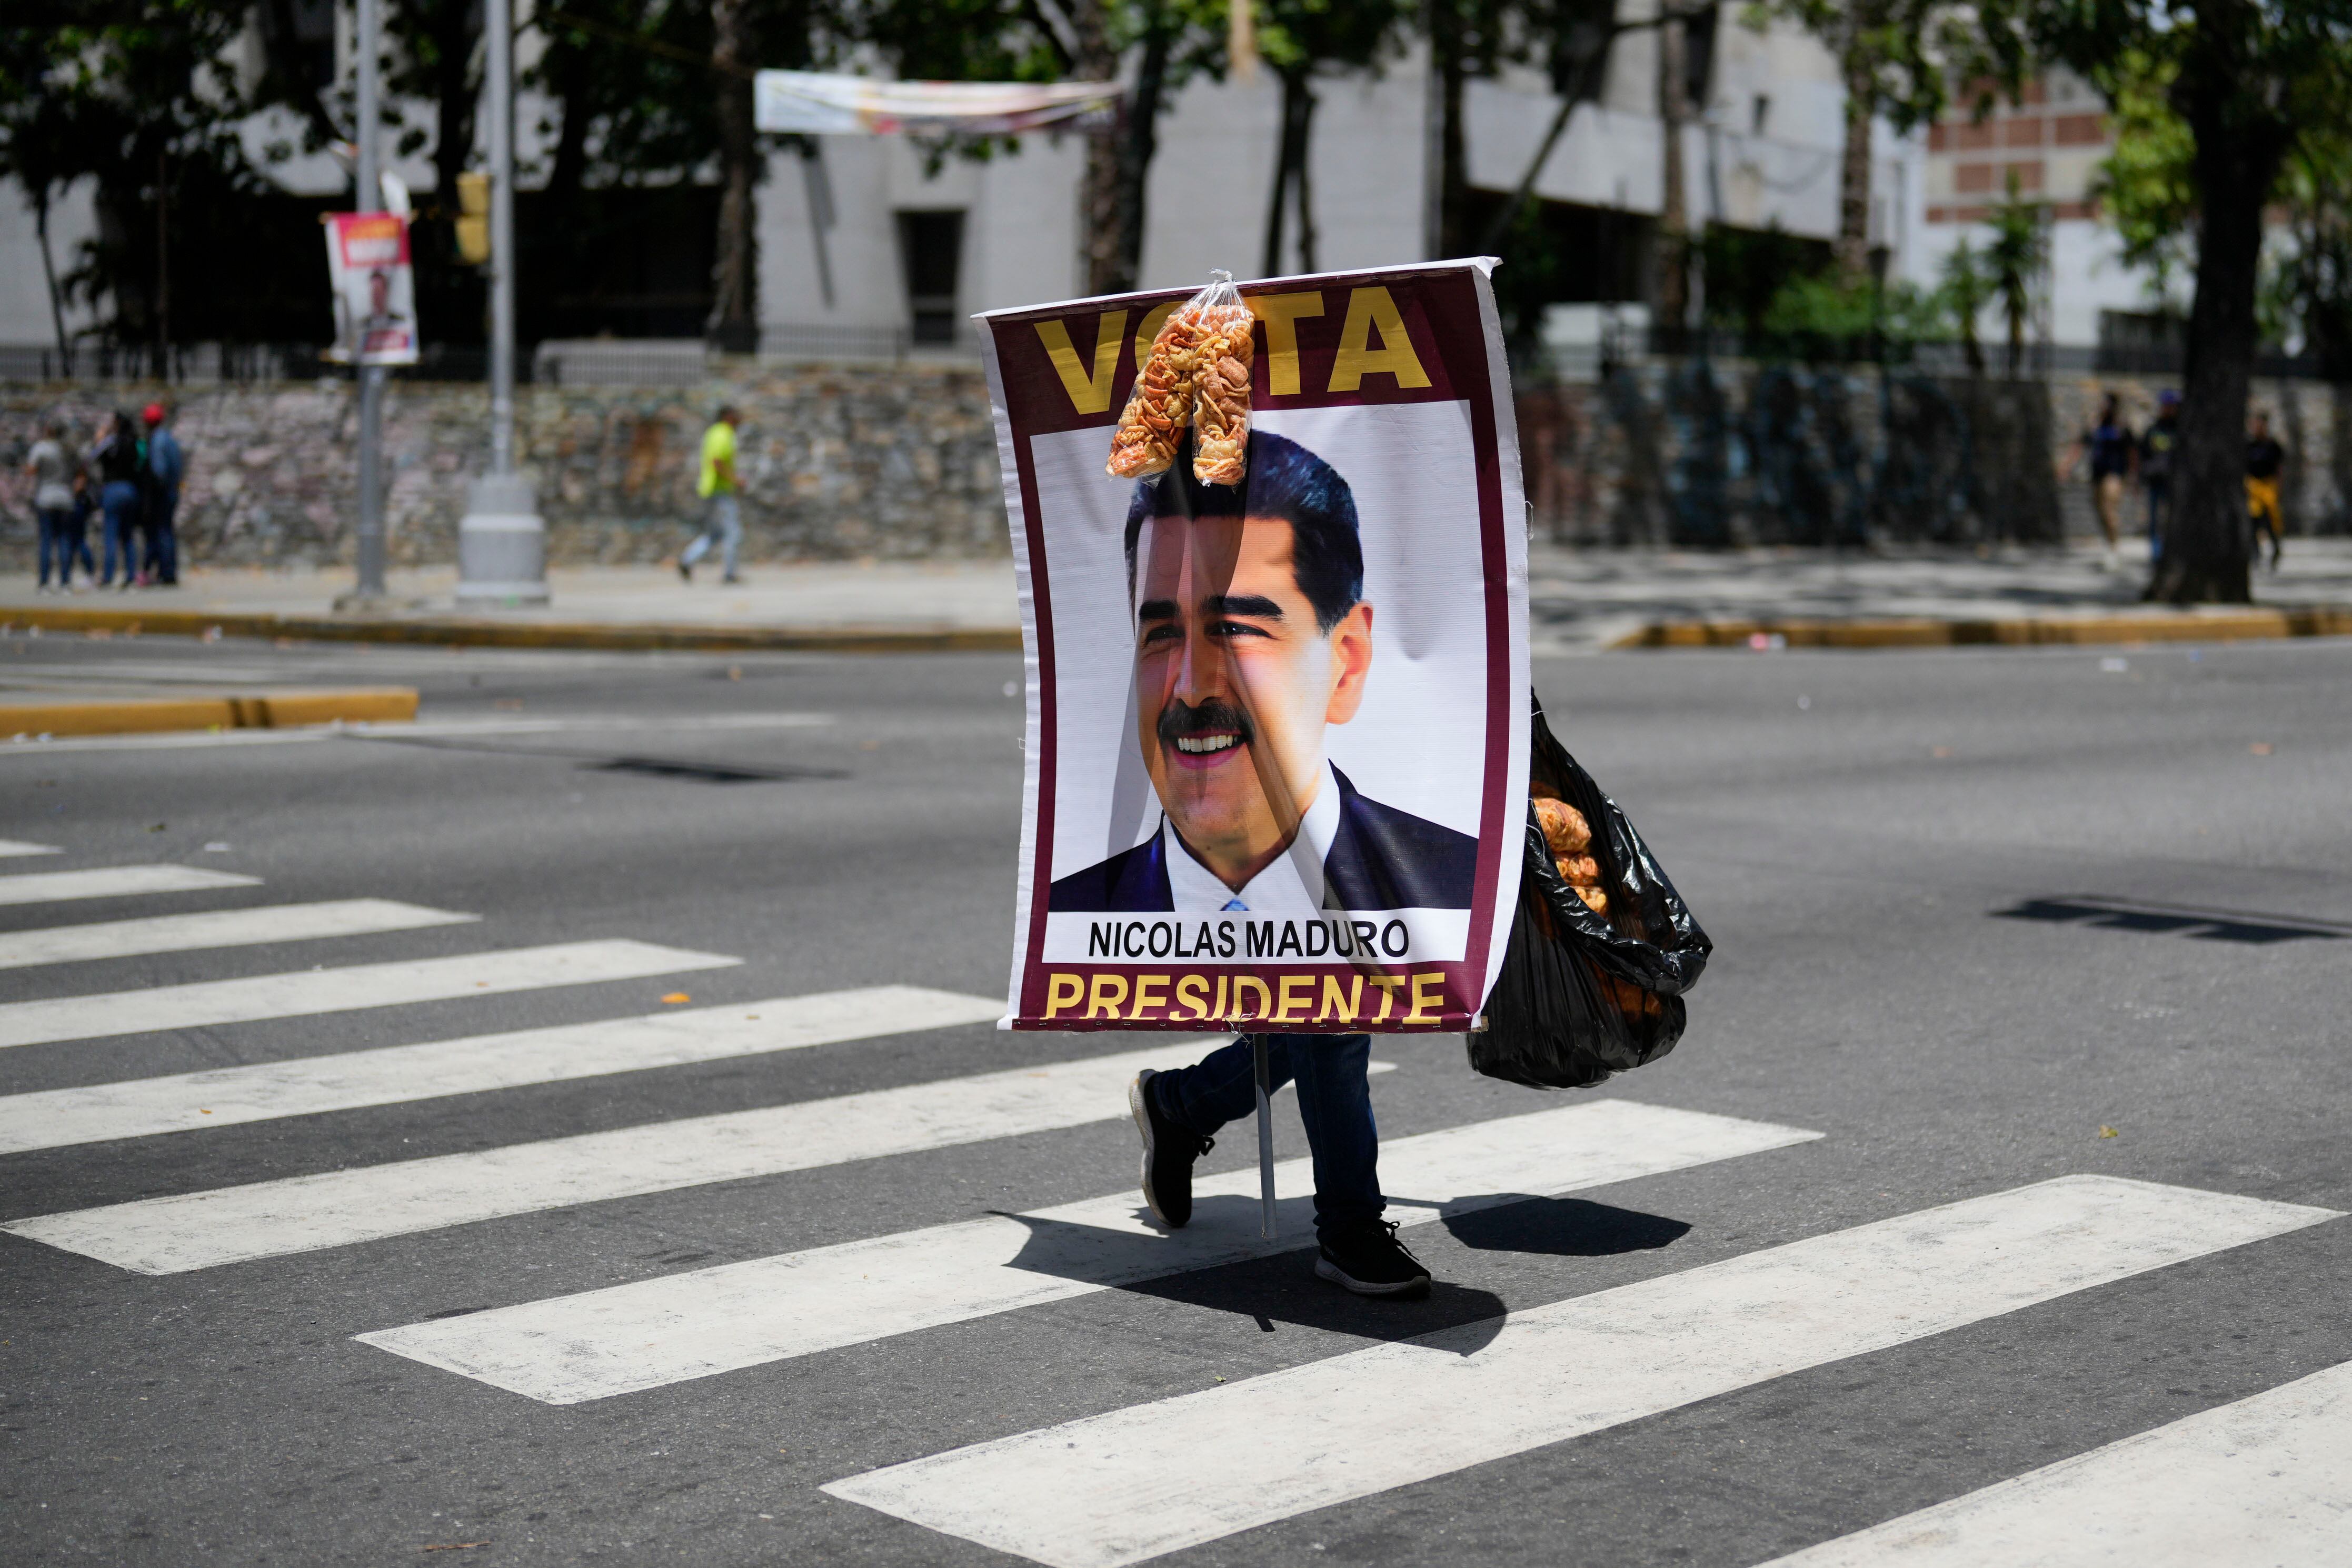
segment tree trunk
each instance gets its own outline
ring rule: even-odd
[[[1087,156],[1081,193],[1081,248],[1089,295],[1119,291],[1126,240],[1120,225],[1126,193],[1122,178],[1125,147],[1120,126],[1116,119],[1087,131]],[[1067,8],[1078,46],[1071,64],[1078,80],[1108,81],[1118,75],[1119,55],[1109,38],[1106,0],[1077,0]]]
[[[2179,444],[2173,456],[2171,512],[2164,530],[2163,555],[2146,597],[2170,603],[2251,601],[2250,538],[2243,480],[2246,408],[2258,334],[2255,308],[2263,207],[2284,157],[2286,128],[2264,118],[2249,124],[2236,88],[2218,63],[2183,72],[2200,206],[2195,297],[2189,323]]]
[[[1311,180],[1311,142],[1312,119],[1318,101],[1312,90],[1311,79],[1302,71],[1297,86],[1298,106],[1293,183],[1299,229],[1298,251],[1301,273],[1312,274],[1319,270],[1318,235],[1314,215]],[[1286,81],[1286,98],[1289,92],[1289,84]]]
[[[1281,110],[1276,159],[1260,274],[1264,277],[1282,276],[1286,270],[1284,258],[1286,215],[1295,204],[1300,219],[1302,271],[1314,271],[1315,239],[1307,188],[1307,136],[1315,103],[1305,66],[1281,71]]]
[[[1157,150],[1156,120],[1161,107],[1171,51],[1180,28],[1168,21],[1165,12],[1155,12],[1140,54],[1136,79],[1128,100],[1118,172],[1118,196],[1115,264],[1103,292],[1128,292],[1139,287],[1141,249],[1145,232],[1149,172]]]
[[[458,178],[472,155],[476,113],[482,84],[471,67],[478,36],[474,5],[447,0],[437,8],[437,63],[434,85],[436,99],[436,136],[433,157],[438,205],[455,214]]]
[[[1426,18],[1436,110],[1435,190],[1434,259],[1456,257],[1468,253],[1472,238],[1468,219],[1468,183],[1464,102],[1467,70],[1462,46],[1459,0],[1428,0]]]
[[[37,183],[33,193],[37,230],[54,329],[59,352],[61,373],[66,376],[71,376],[71,350],[62,314],[61,296],[48,240],[48,183],[43,180]]]
[[[711,344],[725,352],[755,353],[759,340],[755,200],[756,151],[747,0],[712,0],[714,36],[712,60],[716,77],[716,114],[721,161],[722,187],[714,279],[714,299],[708,329]]]
[[[1872,167],[1872,77],[1861,45],[1849,44],[1847,59],[1839,229],[1832,251],[1839,272],[1849,285],[1859,283],[1868,274]]]
[[[1688,327],[1689,308],[1689,241],[1682,131],[1688,116],[1686,99],[1686,36],[1685,21],[1679,11],[1668,10],[1663,14],[1658,31],[1658,97],[1662,140],[1662,209],[1656,230],[1657,287],[1657,325],[1675,333]]]

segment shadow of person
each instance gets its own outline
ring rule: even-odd
[[[1199,1192],[1191,1223],[1180,1231],[1162,1230],[1140,1207],[1084,1205],[1084,1218],[997,1213],[1027,1232],[1003,1267],[1252,1318],[1265,1332],[1282,1322],[1381,1341],[1408,1338],[1443,1329],[1486,1322],[1490,1331],[1459,1339],[1450,1347],[1469,1354],[1501,1328],[1507,1308],[1492,1292],[1436,1281],[1426,1297],[1416,1301],[1361,1300],[1314,1276],[1315,1230],[1311,1198],[1302,1195],[1280,1200],[1276,1209],[1277,1239],[1269,1242],[1259,1236],[1260,1205],[1255,1195]],[[1425,1202],[1391,1199],[1401,1207],[1435,1208]]]
[[[1444,1215],[1441,1223],[1461,1244],[1475,1249],[1570,1257],[1602,1257],[1664,1248],[1686,1234],[1692,1228],[1685,1222],[1576,1198],[1498,1195],[1488,1198],[1455,1200],[1464,1209]]]

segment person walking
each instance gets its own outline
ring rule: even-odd
[[[132,588],[137,570],[132,542],[141,511],[141,448],[136,422],[127,412],[118,411],[109,416],[86,460],[99,479],[99,499],[103,517],[101,588],[113,587],[119,558],[121,571],[121,591]]]
[[[2285,455],[2282,444],[2270,434],[2267,413],[2257,409],[2252,417],[2245,458],[2245,486],[2250,520],[2255,529],[2257,551],[2260,538],[2266,536],[2271,545],[2271,570],[2278,570],[2283,541],[2283,517],[2280,497],[2280,477]]]
[[[2180,397],[2177,391],[2167,389],[2158,394],[2158,415],[2139,440],[2139,472],[2146,500],[2151,563],[2162,559],[2164,536],[2169,521],[2174,455],[2179,443],[2179,414]]]
[[[62,419],[51,418],[29,451],[24,469],[34,484],[33,500],[37,528],[37,591],[42,594],[69,592],[75,528],[74,463],[66,445],[66,426]],[[58,581],[53,589],[50,582],[53,556]]]
[[[160,403],[149,403],[142,415],[147,432],[143,468],[145,489],[142,521],[145,547],[142,573],[147,581],[161,586],[177,586],[176,513],[185,465],[184,451],[168,425],[166,409]]]
[[[1294,1081],[1312,1157],[1319,1277],[1359,1295],[1403,1298],[1424,1295],[1430,1287],[1429,1270],[1396,1239],[1397,1226],[1381,1218],[1385,1205],[1377,1177],[1377,1130],[1368,1088],[1370,1034],[1342,1035],[1277,1034],[1268,1037],[1270,1092]],[[1255,1112],[1255,1052],[1246,1037],[1220,1048],[1192,1067],[1162,1071],[1145,1070],[1129,1085],[1129,1109],[1142,1139],[1141,1193],[1152,1215],[1168,1228],[1182,1228],[1192,1218],[1192,1166],[1212,1148],[1214,1132]]]
[[[2113,568],[2118,557],[2124,494],[2134,463],[2135,437],[2121,415],[2118,395],[2111,392],[2104,395],[2096,422],[2080,432],[2066,468],[2070,475],[2087,456],[2095,511],[2105,538],[2107,568]]]
[[[723,545],[723,584],[740,582],[738,568],[742,531],[740,506],[740,486],[736,467],[740,412],[732,405],[722,406],[702,437],[697,490],[706,506],[702,530],[679,556],[677,567],[683,580],[692,582],[692,569],[716,543]]]

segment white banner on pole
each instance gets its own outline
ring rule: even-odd
[[[335,340],[324,356],[332,361],[365,365],[399,365],[418,363],[418,338],[407,220],[397,213],[329,213],[325,229],[335,320]]]
[[[1060,83],[896,81],[835,74],[761,69],[755,77],[755,124],[761,132],[871,135],[1012,134],[1114,111],[1124,89],[1116,82]]]

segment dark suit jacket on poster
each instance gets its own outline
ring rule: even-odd
[[[1470,908],[1476,872],[1476,839],[1365,798],[1335,766],[1331,771],[1340,791],[1340,821],[1324,863],[1328,904],[1337,909]],[[1150,913],[1172,911],[1172,894],[1165,858],[1171,831],[1162,831],[1136,846],[1050,884],[1048,909],[1057,913]]]

